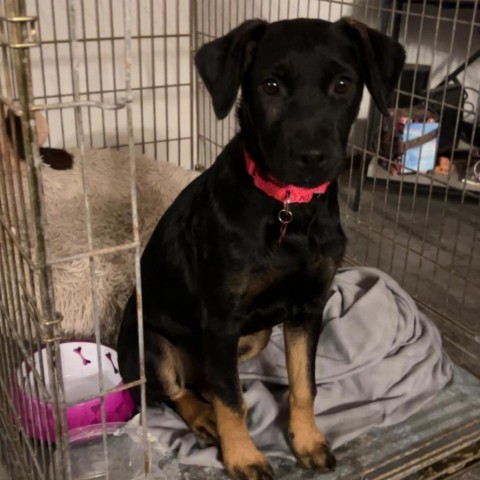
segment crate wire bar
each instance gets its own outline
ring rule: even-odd
[[[82,98],[80,90],[80,58],[81,46],[77,30],[80,2],[71,0],[68,4],[69,36],[68,44],[71,54],[72,100],[64,103],[36,104],[32,89],[30,47],[38,46],[36,39],[36,16],[27,16],[24,1],[10,1],[1,13],[3,66],[2,103],[22,119],[25,154],[28,165],[30,201],[35,230],[31,235],[28,228],[26,201],[20,176],[20,159],[16,158],[5,140],[3,145],[9,158],[2,162],[1,206],[2,262],[1,331],[2,347],[1,401],[7,416],[2,416],[2,430],[9,433],[2,437],[3,451],[13,453],[2,458],[12,472],[17,472],[19,478],[72,478],[68,452],[69,440],[65,416],[66,404],[64,394],[59,348],[60,335],[57,328],[61,320],[55,310],[51,266],[73,258],[59,259],[49,257],[40,165],[41,161],[37,144],[34,111],[50,111],[56,109],[73,109],[75,114],[76,142],[81,154],[77,157],[82,167],[88,244],[88,253],[81,256],[89,258],[91,289],[98,357],[100,394],[102,422],[105,426],[104,396],[113,391],[128,388],[129,384],[105,392],[102,374],[100,348],[100,320],[95,311],[95,280],[93,240],[88,185],[83,167],[86,135],[83,124],[84,109],[116,110],[125,108],[127,133],[126,137],[130,163],[133,240],[128,246],[135,254],[137,296],[141,299],[140,268],[139,262],[140,252],[136,198],[135,169],[135,147],[133,137],[131,68],[132,64],[131,1],[124,1],[122,6],[124,23],[124,98],[114,104]],[[44,399],[55,406],[55,444],[47,432],[47,442],[31,442],[10,399],[14,389],[12,374],[23,360],[27,362],[35,377],[34,390],[27,393]],[[40,365],[38,373],[32,362],[32,353],[40,349],[42,345],[46,345],[48,354],[49,386],[46,385],[44,366]],[[141,386],[142,411],[145,411],[144,370],[135,384]],[[143,328],[139,322],[140,355],[143,364]],[[109,465],[105,428],[103,438],[105,463]],[[146,445],[146,418],[144,414],[141,421]],[[4,119],[2,114],[2,139],[7,137]],[[111,247],[107,253],[123,250],[125,246]],[[16,133],[12,119],[10,131]],[[17,238],[19,233],[25,232],[25,238]],[[147,455],[144,463],[147,470],[149,459]],[[22,330],[20,336],[14,329],[18,327]],[[25,333],[25,324],[31,330]],[[141,317],[141,300],[138,306]],[[27,254],[33,250],[32,258]],[[16,417],[12,423],[7,420]]]
[[[29,442],[26,432],[21,428],[16,409],[12,401],[14,386],[12,375],[19,363],[20,358],[26,360],[30,359],[28,350],[19,338],[26,336],[32,345],[39,347],[42,342],[46,343],[48,368],[51,373],[51,391],[46,393],[44,370],[37,374],[34,390],[37,396],[40,390],[56,405],[62,405],[64,398],[59,352],[57,327],[59,320],[55,313],[51,271],[46,261],[47,241],[44,235],[45,219],[39,172],[35,167],[39,162],[39,152],[35,147],[36,141],[35,124],[29,110],[32,98],[32,86],[29,71],[23,67],[29,64],[29,48],[36,44],[34,30],[35,18],[27,16],[24,3],[8,1],[2,7],[1,15],[3,68],[1,90],[10,96],[1,100],[13,105],[13,98],[17,97],[18,107],[22,113],[22,126],[29,184],[29,199],[33,214],[32,231],[28,230],[26,219],[27,215],[25,205],[26,199],[19,180],[18,163],[10,160],[13,153],[4,145],[6,157],[2,163],[2,179],[0,183],[2,279],[1,284],[1,332],[2,340],[1,384],[2,422],[7,435],[3,436],[3,442],[8,441],[4,448],[12,453],[13,458],[6,456],[3,460],[9,462],[14,461],[15,468],[22,470],[26,479],[32,471],[35,477],[46,471],[48,454],[51,458],[52,450],[51,441],[47,441],[47,447]],[[60,438],[65,430],[65,418],[58,410],[54,420],[56,433]],[[2,120],[2,139],[6,137],[5,124]],[[59,452],[63,456],[66,450],[60,447]],[[14,199],[14,191],[22,193]],[[18,313],[27,321],[18,320]],[[23,232],[23,238],[19,238],[19,232]],[[15,72],[6,70],[10,66]],[[21,330],[20,337],[17,330]]]

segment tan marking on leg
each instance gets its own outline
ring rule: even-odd
[[[308,436],[311,435],[312,431],[317,429],[315,422],[313,410],[313,404],[314,400],[309,383],[308,375],[307,338],[303,334],[298,336],[286,334],[287,342],[286,341],[287,363],[290,390],[289,392],[290,414],[290,426],[297,439],[298,436],[297,442],[308,443]]]
[[[175,405],[180,415],[189,426],[196,436],[208,444],[218,444],[219,442],[213,411],[211,405],[201,400],[190,390],[184,390],[177,398],[173,399]]]
[[[160,335],[156,335],[156,342],[162,354],[157,370],[157,378],[161,385],[166,395],[169,399],[173,400],[182,394],[186,384],[196,384],[200,376],[200,370],[201,366],[187,352],[171,343],[170,341]]]
[[[314,395],[310,386],[309,375],[308,342],[307,335],[303,332],[295,332],[285,325],[285,341],[289,382],[289,398],[290,412],[289,429],[292,448],[299,461],[306,467],[321,470],[334,467],[334,458],[330,453],[328,445],[324,436],[318,429],[316,425],[313,406],[314,402]]]
[[[244,336],[240,338],[239,342],[238,351],[238,361],[241,362],[252,359],[265,348],[269,340],[271,335],[272,329],[267,329],[260,331],[253,334]]]
[[[161,385],[165,395],[172,400],[181,395],[185,386],[185,366],[179,351],[176,347],[163,336],[156,334],[151,334],[156,345],[158,345],[158,351],[162,353],[156,368],[156,376]]]
[[[198,438],[209,444],[218,444],[218,439],[212,406],[198,398],[193,392],[184,386],[188,383],[196,383],[200,377],[199,372],[194,360],[188,353],[174,345],[162,336],[158,335],[157,341],[159,349],[162,353],[162,357],[157,370],[157,377],[165,394],[174,404],[178,412]]]
[[[237,412],[231,409],[227,406],[218,398],[214,396],[213,403],[218,431],[220,439],[224,465],[232,478],[250,478],[273,479],[273,474],[270,466],[266,458],[255,446],[249,434],[246,422],[246,409],[244,406],[241,412]]]

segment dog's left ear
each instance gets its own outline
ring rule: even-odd
[[[368,89],[380,111],[387,116],[389,115],[388,108],[388,100],[394,89],[397,83],[405,61],[405,50],[398,42],[387,36],[375,30],[368,27],[364,24],[350,18],[343,18],[337,23],[344,27],[355,43],[359,48],[361,57],[361,62],[364,67],[363,75]]]
[[[216,116],[221,119],[227,116],[233,106],[246,69],[251,59],[252,53],[256,43],[264,33],[267,22],[259,20],[250,20],[243,23],[226,35],[204,45],[199,49],[195,56],[195,65],[205,85],[211,96]]]

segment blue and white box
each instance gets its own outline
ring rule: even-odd
[[[415,123],[407,122],[404,127],[402,138],[406,148],[405,152],[402,158],[402,162],[404,167],[404,173],[410,173],[419,172],[424,173],[433,170],[436,163],[436,159],[438,140],[438,135],[419,145],[408,148],[408,143],[439,130],[439,123],[435,122],[421,123]]]

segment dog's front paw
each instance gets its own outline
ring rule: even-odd
[[[318,435],[314,435],[307,440],[301,441],[294,434],[290,433],[290,437],[292,445],[292,449],[298,461],[303,467],[315,470],[319,472],[335,471],[336,461],[335,457],[331,451],[330,447],[322,435],[318,431]]]
[[[255,464],[246,465],[241,467],[235,467],[231,470],[229,470],[229,474],[233,480],[274,480],[274,475],[273,470],[269,463],[266,461],[261,463]]]

